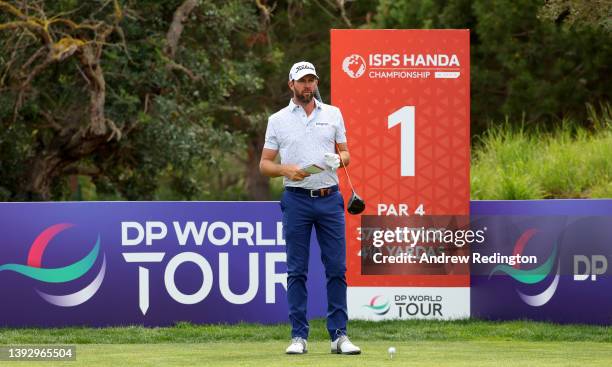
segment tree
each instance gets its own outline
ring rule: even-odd
[[[188,199],[195,189],[192,172],[194,164],[215,165],[223,153],[240,148],[242,137],[231,133],[226,123],[214,119],[219,106],[228,107],[227,100],[234,90],[256,91],[262,83],[255,73],[256,64],[245,50],[246,35],[256,32],[258,25],[254,6],[243,6],[245,2],[208,0],[160,1],[27,1],[12,2],[0,1],[0,45],[4,51],[0,60],[0,117],[4,128],[0,133],[0,197],[6,200],[61,199],[65,194],[68,174],[77,174],[91,177],[98,191],[114,193],[128,199],[151,199],[161,174],[170,170]]]
[[[592,26],[605,28],[608,32],[612,30],[612,1],[608,0],[591,0],[587,1],[581,0],[546,0],[544,6],[540,9],[539,16],[543,19],[552,21],[556,24],[562,24],[568,26]]]

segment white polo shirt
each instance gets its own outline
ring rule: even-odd
[[[335,143],[346,143],[346,133],[342,116],[340,110],[336,107],[322,103],[315,99],[315,107],[308,118],[303,108],[290,100],[289,105],[269,117],[266,133],[264,148],[271,149],[279,151],[281,164],[294,164],[304,167],[314,164],[326,169],[323,172],[311,175],[302,181],[294,181],[284,178],[284,185],[309,189],[316,189],[328,187],[338,184],[337,174],[333,172],[325,165],[324,153],[335,153]]]

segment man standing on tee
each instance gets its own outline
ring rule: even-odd
[[[331,352],[341,354],[359,354],[361,350],[349,340],[346,334],[347,318],[346,250],[345,235],[344,200],[338,189],[338,178],[336,172],[341,163],[348,165],[350,158],[348,150],[343,119],[339,109],[321,102],[313,98],[317,89],[318,77],[314,66],[308,62],[298,62],[290,69],[288,85],[294,95],[287,106],[269,117],[260,165],[261,174],[271,177],[284,176],[285,190],[281,199],[288,268],[287,288],[292,341],[285,353],[292,354],[306,354],[309,329],[307,317],[307,295],[306,282],[308,270],[310,236],[314,225],[321,250],[321,259],[325,268],[328,306],[327,311],[327,327],[331,341]],[[280,164],[274,162],[280,152]]]

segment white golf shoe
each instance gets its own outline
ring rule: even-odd
[[[331,353],[335,354],[339,354],[352,355],[359,354],[361,353],[361,349],[352,343],[346,335],[342,335],[335,340],[331,342]]]
[[[304,339],[300,337],[296,337],[292,338],[291,343],[287,348],[286,350],[286,354],[303,354],[307,353],[307,341]]]

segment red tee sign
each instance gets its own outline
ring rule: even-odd
[[[427,215],[469,215],[470,109],[470,63],[469,30],[331,30],[331,62],[332,104],[340,108],[344,117],[351,160],[349,172],[356,191],[367,203],[363,215],[395,215],[402,216]],[[469,287],[469,274],[436,275],[426,274],[406,274],[363,275],[361,270],[361,215],[347,215],[347,278],[350,299],[351,288],[366,287]],[[344,198],[350,197],[350,187],[343,173],[339,172]],[[380,302],[374,297],[371,302]]]

